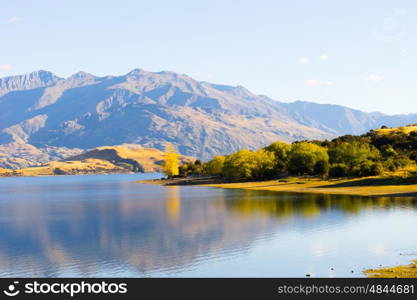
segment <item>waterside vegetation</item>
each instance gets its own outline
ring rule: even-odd
[[[212,160],[205,162],[198,160],[181,164],[178,169],[178,175],[168,176],[168,180],[154,182],[170,185],[181,184],[192,184],[209,185],[214,187],[272,191],[373,196],[417,196],[417,124],[398,128],[388,128],[384,126],[360,136],[345,135],[329,141],[300,141],[290,144],[278,141],[256,151],[244,149],[226,156],[215,156]]]
[[[244,149],[226,156],[217,156],[204,164],[200,162],[183,164],[178,171],[181,176],[196,175],[208,175],[221,177],[227,180],[240,181],[263,180],[273,179],[288,176],[314,176],[324,178],[354,178],[392,174],[397,172],[406,173],[411,176],[417,174],[417,125],[412,125],[406,127],[391,129],[384,127],[377,130],[373,130],[362,136],[345,135],[329,141],[300,141],[289,144],[282,142],[276,142],[264,148],[254,151]]]

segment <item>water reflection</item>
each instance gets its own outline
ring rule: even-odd
[[[345,250],[335,242],[333,234],[321,242],[325,233],[334,229],[354,238],[355,228],[349,223],[352,216],[364,221],[363,212],[372,212],[372,216],[366,216],[367,222],[373,222],[373,216],[387,216],[394,209],[400,212],[397,218],[404,217],[404,212],[410,212],[415,220],[416,199],[368,198],[345,196],[280,194],[261,191],[227,190],[199,187],[165,187],[132,183],[130,177],[118,176],[79,177],[75,176],[38,179],[8,179],[0,182],[0,275],[5,276],[216,276],[278,276],[303,275],[307,264],[319,257],[329,258],[343,255]],[[370,254],[378,250],[379,255],[387,255],[390,245],[384,240],[366,247],[363,257],[364,262]],[[297,238],[301,233],[306,247],[300,249]],[[276,249],[274,253],[268,253],[268,249]],[[412,243],[415,237],[407,242]]]
[[[174,223],[179,219],[181,211],[180,191],[180,187],[178,186],[170,186],[166,188],[166,193],[165,202],[166,212],[169,219],[171,221]]]
[[[237,211],[248,216],[258,213],[279,218],[289,218],[300,215],[306,217],[318,217],[323,213],[335,210],[348,214],[357,214],[364,210],[387,209],[398,207],[414,209],[417,207],[417,198],[413,197],[394,198],[392,197],[377,197],[379,198],[344,195],[310,194],[284,193],[279,193],[268,191],[239,190],[232,201],[227,201],[227,207],[232,210]]]

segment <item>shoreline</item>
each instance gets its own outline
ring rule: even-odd
[[[161,179],[137,181],[140,183],[148,184],[175,185],[196,185],[210,187],[230,189],[239,189],[299,193],[308,193],[338,195],[346,195],[370,197],[417,197],[417,178],[387,177],[371,177],[348,179],[336,179],[326,180],[310,177],[290,177],[279,179],[263,181],[232,182],[213,177],[193,177],[191,178]]]
[[[411,264],[407,265],[401,265],[393,267],[384,267],[376,269],[372,269],[364,270],[363,272],[367,277],[372,278],[417,278],[417,260],[413,260]]]

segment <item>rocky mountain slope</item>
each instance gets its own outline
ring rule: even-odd
[[[26,166],[68,156],[68,151],[75,151],[73,155],[85,150],[107,145],[138,144],[152,148],[162,149],[166,141],[174,144],[180,153],[204,159],[208,159],[217,154],[227,154],[243,148],[255,149],[277,140],[290,141],[305,139],[324,139],[347,133],[359,134],[382,125],[398,126],[417,122],[417,115],[407,115],[389,116],[378,113],[367,113],[335,105],[324,105],[305,102],[283,103],[264,96],[255,95],[243,87],[228,86],[196,81],[188,76],[165,71],[155,73],[136,69],[125,75],[98,77],[81,71],[67,78],[61,78],[47,71],[39,71],[24,75],[0,79],[0,167]]]

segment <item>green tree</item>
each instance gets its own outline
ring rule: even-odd
[[[217,176],[222,175],[225,159],[225,157],[223,156],[217,155],[219,156],[216,156],[210,161],[205,164],[205,172],[210,175]]]
[[[333,144],[328,151],[329,155],[330,163],[335,166],[331,172],[332,176],[340,177],[343,176],[363,176],[378,175],[375,173],[380,173],[380,165],[374,165],[382,159],[381,152],[375,147],[367,142],[356,140],[351,141],[342,142]],[[397,155],[395,151],[391,146],[383,146],[386,152],[388,157]],[[343,171],[341,167],[341,166],[343,166]]]
[[[224,176],[229,179],[236,180],[251,179],[253,174],[252,173],[256,166],[256,162],[253,158],[253,152],[245,149],[246,150],[241,150],[225,157],[223,172],[224,170]]]
[[[189,168],[187,163],[182,164],[179,168],[179,175],[184,176],[182,177],[186,177],[189,173]]]
[[[311,175],[319,175],[326,176],[328,171],[329,157],[327,153],[327,149],[318,145],[307,142],[297,142],[292,145],[291,151],[289,155],[289,164],[288,168],[290,172],[298,175],[302,175],[306,174]]]
[[[367,143],[361,143],[357,141],[351,142],[343,142],[332,147],[328,150],[330,162],[332,164],[341,163],[345,164],[351,168],[356,165],[366,160],[379,160],[381,156],[379,150],[373,146]]]
[[[342,163],[337,163],[330,166],[330,168],[329,173],[330,177],[344,177],[349,175],[349,167]]]
[[[288,168],[289,154],[291,150],[291,145],[283,142],[277,141],[268,146],[264,148],[267,151],[274,153],[275,159],[276,160],[275,169],[277,175],[286,173],[288,170]]]
[[[274,153],[272,152],[267,151],[263,149],[260,149],[252,154],[255,165],[253,169],[252,170],[252,178],[255,179],[265,179],[273,177],[276,169],[276,158]]]
[[[322,159],[317,161],[314,167],[314,174],[322,176],[323,178],[328,177],[329,173],[329,169],[330,165],[328,159]]]
[[[223,171],[224,177],[229,179],[236,180],[263,179],[271,177],[273,176],[275,165],[275,158],[274,154],[263,149],[257,151],[241,150],[237,152],[226,157],[224,162]]]
[[[354,166],[350,172],[353,176],[361,177],[370,176],[374,176],[382,174],[383,170],[383,165],[379,162],[373,162],[369,160],[365,160],[363,161],[362,161],[358,164]]]

